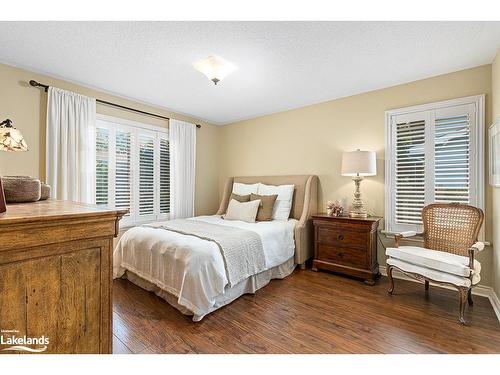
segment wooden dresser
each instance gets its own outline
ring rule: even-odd
[[[312,215],[314,230],[314,238],[315,244],[313,266],[313,270],[323,269],[361,278],[369,285],[373,285],[379,274],[377,258],[377,244],[376,240],[378,224],[381,218],[377,217],[359,218],[352,218],[344,216],[340,217],[332,217],[325,214]]]
[[[99,208],[95,206],[72,202],[48,200],[26,204],[12,204],[7,206],[7,212],[0,215],[0,334],[4,342],[13,337],[45,338],[48,342],[44,351],[44,343],[37,345],[20,345],[50,353],[112,353],[112,262],[113,238],[118,232],[118,221],[127,212]],[[2,351],[14,345],[0,344],[0,353],[12,353],[17,351]],[[16,352],[27,352],[21,348]]]

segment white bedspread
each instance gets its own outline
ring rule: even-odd
[[[214,306],[216,297],[223,294],[228,282],[220,249],[215,243],[192,236],[180,234],[159,228],[141,227],[134,227],[123,234],[114,252],[114,278],[121,277],[127,270],[156,285],[160,288],[178,297],[178,303],[191,311],[196,315],[203,315]],[[255,231],[261,237],[266,263],[266,270],[283,263],[293,256],[295,247],[294,240],[294,230],[297,220],[250,223],[224,220],[218,216],[200,216],[192,219],[215,224],[224,225]]]

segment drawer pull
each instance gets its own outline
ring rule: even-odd
[[[340,234],[337,236],[337,239],[341,241],[344,240],[344,235]]]

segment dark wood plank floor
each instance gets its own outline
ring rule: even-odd
[[[475,296],[473,307],[467,309],[468,326],[460,326],[457,321],[458,307],[458,298],[455,292],[431,286],[427,294],[421,284],[396,279],[396,294],[392,296],[387,295],[387,278],[382,278],[373,288],[361,282],[327,273],[297,270],[285,280],[274,280],[254,295],[247,295],[205,317],[201,322],[195,323],[152,293],[147,292],[125,280],[114,280],[114,353],[500,353],[500,325],[487,298]]]

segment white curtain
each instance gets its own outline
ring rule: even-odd
[[[50,87],[48,93],[46,143],[46,176],[47,182],[51,187],[51,198],[82,202],[89,203],[94,202],[95,170],[95,135],[96,99],[56,88]]]
[[[194,213],[195,181],[196,138],[196,125],[189,123],[171,119],[169,122],[170,166],[170,219],[193,217]]]

